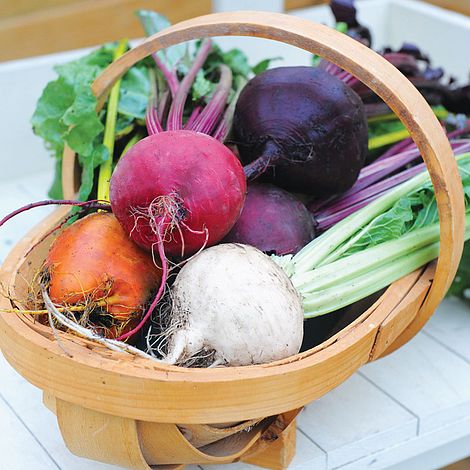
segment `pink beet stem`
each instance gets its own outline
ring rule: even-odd
[[[145,324],[152,314],[161,298],[164,292],[168,276],[168,263],[165,254],[163,245],[162,228],[161,226],[157,233],[158,241],[157,239],[157,245],[158,253],[161,260],[162,266],[162,277],[160,286],[157,293],[150,306],[147,310],[145,314],[142,318],[138,325],[130,331],[124,334],[117,338],[118,341],[123,341],[128,338],[137,333]]]
[[[152,55],[157,66],[165,77],[167,83],[171,93],[172,97],[174,97],[178,89],[179,83],[175,71],[170,71],[166,66],[161,60],[155,52],[153,55]]]
[[[212,136],[221,142],[224,142],[228,135],[230,131],[232,124],[237,101],[240,94],[247,82],[247,79],[239,79],[238,83],[236,83],[237,87],[234,95],[224,114]]]
[[[146,115],[146,125],[149,136],[150,135],[156,134],[163,131],[163,129],[158,117],[157,111],[155,107],[155,103],[148,102],[149,104]]]
[[[193,110],[185,125],[185,129],[188,129],[199,115],[201,112],[203,108],[200,106],[196,106]]]
[[[318,218],[314,216],[315,224],[315,229],[321,232],[326,230],[342,220],[346,217],[360,209],[368,204],[381,195],[381,193],[366,199],[365,199],[355,204],[333,214],[324,217]]]
[[[66,205],[86,208],[89,209],[99,209],[109,211],[111,211],[111,205],[106,203],[100,202],[97,200],[88,201],[66,200],[44,200],[25,205],[6,215],[0,222],[0,227],[4,225],[8,221],[17,215],[21,213],[29,210],[33,208],[51,205]]]
[[[168,89],[161,94],[161,96],[158,105],[158,110],[157,114],[158,118],[162,124],[162,127],[164,124],[164,120],[165,112],[169,103],[170,97],[170,93]]]
[[[158,96],[157,83],[155,73],[151,70],[150,76],[151,88],[151,92],[147,107],[146,114],[146,125],[149,136],[164,131],[158,117],[157,108],[156,110],[157,102],[157,94]]]
[[[344,193],[341,197],[330,200],[318,210],[318,204],[316,209],[309,204],[309,209],[314,215],[318,230],[326,230],[336,223],[378,197],[388,190],[409,179],[422,171],[426,168],[424,162],[416,165],[377,183],[369,185],[361,190],[352,194]],[[470,141],[466,139],[452,141],[453,150],[456,155],[470,150]]]
[[[365,190],[388,174],[409,163],[419,157],[419,152],[417,148],[398,153],[381,160],[377,160],[363,168],[360,173],[359,177],[353,187],[341,195],[335,196],[331,196],[327,198],[314,200],[308,204],[309,211],[315,214],[322,213],[330,213],[343,207],[342,203],[351,199],[355,201],[354,195]],[[451,141],[451,146],[456,154],[470,150],[470,143],[468,139],[454,140]],[[407,173],[406,170],[398,175],[407,174],[412,175],[412,172]],[[399,184],[398,180],[394,183]],[[336,206],[336,209],[331,209]]]
[[[213,129],[219,120],[225,108],[232,84],[232,73],[229,67],[223,64],[220,67],[220,79],[215,91],[211,99],[204,109],[188,129],[203,133],[210,134]]]
[[[397,143],[391,147],[382,155],[375,160],[376,162],[385,159],[398,153],[402,151],[411,143],[413,143],[413,141],[410,136]]]
[[[167,123],[167,130],[181,130],[183,127],[182,120],[184,107],[186,100],[188,94],[198,72],[202,67],[212,48],[212,43],[210,39],[204,39],[201,45],[194,61],[189,71],[182,81],[174,98],[169,111]]]
[[[348,197],[343,197],[336,201],[318,214],[317,218],[328,216],[364,200],[370,200],[370,197],[375,196],[411,178],[425,169],[424,163],[421,163],[397,174],[365,188]]]
[[[453,131],[448,133],[447,136],[449,139],[453,138],[458,137],[467,133],[470,133],[470,119],[465,123],[468,125],[460,129],[457,129]]]
[[[409,163],[418,158],[420,154],[418,149],[413,149],[408,151],[399,153],[389,157],[386,160],[376,161],[367,166],[362,169],[356,182],[347,192],[343,193],[342,197],[353,194],[375,182],[399,168]]]

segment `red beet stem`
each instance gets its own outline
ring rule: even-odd
[[[158,116],[157,107],[157,96],[158,94],[156,78],[153,72],[150,74],[151,88],[151,92],[147,107],[146,116],[146,124],[147,130],[149,135],[155,134],[163,131],[163,129]]]
[[[321,233],[342,220],[343,219],[353,213],[365,206],[381,195],[383,193],[378,193],[380,194],[375,195],[356,203],[337,212],[327,216],[323,217],[319,217],[313,216],[315,229],[317,233]]]
[[[64,205],[80,207],[88,209],[98,209],[102,210],[111,211],[111,205],[106,203],[100,202],[97,200],[88,201],[66,200],[44,200],[42,201],[34,202],[21,207],[10,213],[0,220],[0,227],[4,225],[8,221],[17,215],[21,213],[37,207],[52,205]]]
[[[185,129],[191,128],[190,127],[195,120],[200,114],[203,108],[201,107],[203,106],[196,106],[193,110],[185,125]]]
[[[413,144],[414,143],[411,137],[408,137],[397,143],[391,147],[382,155],[375,160],[375,162],[380,161],[404,151],[404,149],[408,147],[409,144]]]
[[[351,196],[342,198],[336,201],[318,214],[316,216],[317,221],[325,217],[333,214],[344,209],[364,200],[370,200],[371,197],[376,196],[393,187],[411,178],[425,169],[424,163],[422,163],[417,165],[379,182],[371,185],[356,193]]]
[[[170,71],[166,66],[161,60],[156,53],[152,54],[152,55],[157,66],[160,70],[164,76],[168,85],[168,87],[171,93],[172,97],[174,97],[178,89],[179,83],[175,71]]]
[[[146,116],[146,127],[149,135],[157,134],[158,132],[162,132],[163,130],[161,123],[159,122],[156,108],[152,105],[150,105],[147,111]]]
[[[123,341],[128,338],[139,332],[153,313],[165,290],[166,283],[168,278],[168,263],[165,255],[164,246],[163,248],[162,224],[161,224],[157,233],[158,240],[156,244],[159,256],[161,260],[162,266],[162,277],[160,286],[156,295],[151,304],[142,318],[138,325],[130,331],[124,334],[117,338],[118,341]]]
[[[200,114],[188,128],[195,131],[210,134],[219,120],[224,110],[232,85],[232,73],[229,67],[225,65],[220,65],[220,80],[211,99],[204,109]]]
[[[163,127],[164,125],[164,119],[166,111],[170,101],[170,94],[169,90],[165,90],[161,95],[161,97],[158,103],[158,105],[157,114],[158,118],[162,124]]]
[[[464,134],[470,133],[470,119],[465,123],[468,124],[464,127],[460,129],[457,129],[453,131],[448,133],[447,136],[449,139],[461,136],[462,135],[466,135]]]
[[[232,124],[236,105],[239,96],[243,88],[247,82],[245,79],[239,79],[238,86],[234,95],[221,120],[212,135],[213,137],[221,142],[224,142],[228,135],[230,131]]]
[[[195,79],[198,72],[202,67],[210,52],[212,47],[212,43],[210,39],[204,39],[201,45],[193,63],[187,74],[182,81],[171,105],[167,122],[167,130],[181,130],[183,127],[182,120],[184,107],[188,93]]]
[[[351,189],[357,189],[351,193],[349,191],[338,198],[329,198],[324,201],[313,201],[313,203],[308,205],[308,209],[314,214],[315,226],[316,229],[322,231],[326,230],[336,223],[385,193],[386,191],[411,178],[422,171],[426,168],[424,163],[421,163],[373,184],[372,185],[370,179],[366,186],[359,190],[354,187]],[[459,140],[453,140],[451,144],[456,155],[470,150],[470,140],[464,139]],[[390,160],[398,156],[390,157],[380,163],[385,164]],[[412,153],[409,151],[400,155]],[[419,152],[415,148],[414,152]]]
[[[407,151],[398,153],[381,160],[376,160],[372,163],[366,166],[361,170],[358,178],[353,186],[343,194],[322,199],[315,200],[309,203],[308,207],[311,212],[315,213],[341,201],[346,200],[355,194],[380,180],[391,173],[418,158],[420,154],[417,148]]]

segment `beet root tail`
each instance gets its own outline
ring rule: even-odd
[[[264,153],[255,160],[248,164],[243,167],[245,174],[248,181],[252,181],[259,177],[266,172],[269,167],[274,165],[281,158],[281,154],[276,144],[272,141],[268,141],[265,145]]]

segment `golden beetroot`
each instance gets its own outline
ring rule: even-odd
[[[49,280],[49,295],[54,304],[67,305],[95,305],[100,313],[111,318],[110,327],[105,335],[114,337],[123,330],[116,325],[133,324],[140,318],[153,291],[158,288],[161,282],[161,270],[157,268],[151,256],[131,241],[115,217],[111,213],[98,212],[90,215],[76,222],[63,231],[52,245],[45,262],[45,267]]]

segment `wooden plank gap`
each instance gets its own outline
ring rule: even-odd
[[[44,447],[42,443],[31,430],[22,418],[18,414],[16,411],[10,404],[2,394],[0,391],[0,399],[5,405],[15,416],[21,424],[32,437],[33,439],[50,459],[58,470],[63,470],[56,461],[46,448]]]
[[[297,432],[301,433],[301,434],[313,444],[319,448],[325,455],[327,459],[328,457],[328,453],[321,445],[316,442],[305,432],[301,429],[297,427]]]
[[[432,333],[422,328],[421,333],[423,334],[440,345],[453,354],[459,357],[465,361],[466,362],[470,364],[470,357],[467,357],[454,349],[450,346],[441,340],[436,336]]]
[[[378,385],[375,383],[359,370],[357,373],[359,375],[376,388],[383,393],[398,405],[412,415],[417,420],[416,435],[417,437],[419,435],[420,427],[420,417],[410,409],[398,400],[392,395],[383,388]]]

